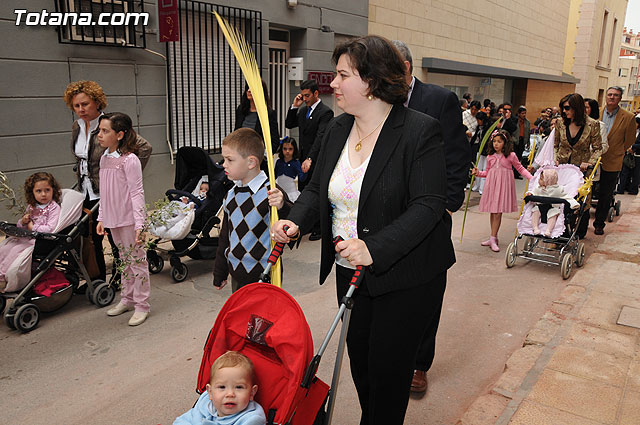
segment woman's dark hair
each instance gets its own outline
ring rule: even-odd
[[[405,78],[405,66],[404,61],[400,53],[388,39],[375,35],[368,35],[337,45],[333,52],[332,60],[335,65],[343,54],[348,56],[351,67],[357,71],[361,79],[369,85],[369,94],[389,104],[402,104],[407,100],[409,88]]]
[[[250,111],[250,101],[247,96],[247,92],[249,88],[248,84],[245,84],[245,88],[241,96],[240,110],[244,116],[248,115]],[[271,110],[271,104],[267,86],[265,80],[261,80],[266,103],[268,109]]]
[[[588,103],[590,107],[590,112],[589,116],[595,120],[599,120],[600,117],[599,104],[595,99],[589,98],[585,98],[584,101]]]
[[[584,126],[586,122],[585,102],[583,98],[580,94],[576,93],[572,93],[565,96],[559,101],[559,106],[564,123],[568,127],[571,122],[568,118],[567,120],[563,107],[565,102],[568,102],[574,112],[574,116],[573,121],[576,125],[580,126]]]
[[[99,119],[99,123],[105,120],[109,121],[113,130],[117,133],[121,131],[125,134],[118,144],[118,151],[122,154],[129,153],[133,153],[137,155],[138,151],[136,144],[137,136],[136,132],[133,129],[131,118],[126,114],[118,112],[112,112],[101,115]]]
[[[297,160],[299,159],[299,149],[295,138],[287,136],[286,136],[280,141],[280,145],[278,149],[278,155],[280,159],[284,161],[284,156],[282,151],[284,143],[288,143],[292,145],[294,150],[292,159]]]
[[[493,145],[493,139],[496,137],[500,137],[504,140],[504,144],[502,152],[505,157],[509,156],[512,151],[513,153],[513,143],[510,135],[507,131],[503,130],[496,130],[494,135],[492,135],[491,139],[488,144],[488,154],[491,155],[496,153],[495,149]]]
[[[27,178],[24,185],[25,197],[26,201],[29,205],[34,206],[38,204],[33,193],[33,190],[36,183],[42,181],[47,181],[52,188],[52,198],[56,203],[60,203],[61,195],[61,188],[59,184],[53,175],[47,172],[38,172],[33,174]]]

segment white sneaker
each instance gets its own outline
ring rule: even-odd
[[[133,309],[132,308],[123,304],[120,302],[114,307],[113,307],[107,311],[107,315],[110,316],[117,316],[122,314]]]
[[[149,314],[148,312],[138,312],[136,311],[133,315],[128,322],[129,326],[137,326],[141,324],[145,321]]]

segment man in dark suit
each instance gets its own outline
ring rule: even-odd
[[[410,87],[408,103],[409,108],[422,112],[440,121],[442,129],[445,157],[447,180],[447,210],[452,213],[458,210],[463,203],[466,183],[468,179],[471,157],[471,149],[465,133],[458,99],[455,93],[436,85],[424,83],[412,76],[412,55],[407,45],[400,41],[393,41],[405,61],[407,82]],[[435,340],[441,312],[446,283],[446,277],[438,291],[437,311],[434,315],[422,340],[416,363],[414,376],[411,386],[412,392],[425,392],[427,388],[427,382],[426,373],[431,366],[435,352]]]
[[[298,182],[298,187],[301,192],[311,178],[314,167],[314,162],[317,158],[319,152],[322,139],[327,125],[334,116],[334,112],[319,99],[319,89],[316,80],[306,80],[301,83],[300,88],[300,93],[295,97],[292,105],[288,112],[285,122],[286,128],[291,129],[298,127],[299,131],[298,141],[299,141],[300,158],[303,172],[308,173],[308,175],[304,182]],[[319,229],[317,228],[310,234],[310,240],[316,240],[320,239]]]

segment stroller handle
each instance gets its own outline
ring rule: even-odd
[[[267,265],[264,270],[259,279],[260,282],[269,282],[269,274],[271,269],[276,263],[282,254],[284,249],[285,243],[279,242],[274,245],[274,246],[271,252],[267,261]],[[283,229],[286,232],[289,228],[289,226],[284,226]]]
[[[357,289],[360,284],[364,276],[363,270],[363,266],[358,264],[349,284]],[[345,240],[340,236],[336,236],[333,240],[333,244],[336,245],[340,242]]]

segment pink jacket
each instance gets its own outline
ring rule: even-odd
[[[58,223],[61,207],[57,202],[51,201],[45,208],[39,208],[36,206],[29,205],[27,211],[31,215],[31,219],[34,225],[32,230],[36,232],[50,233],[54,230]],[[17,223],[17,226],[21,228],[25,228],[28,227],[22,224],[22,219],[20,218]]]
[[[532,176],[523,165],[519,162],[515,153],[511,152],[507,158],[501,154],[496,154],[490,155],[487,159],[487,166],[485,171],[478,171],[477,176],[481,178],[486,177],[488,173],[491,168],[499,167],[499,166],[510,169],[512,166],[517,170],[519,174],[526,178],[530,180]]]
[[[98,216],[98,221],[102,221],[105,228],[114,228],[134,225],[136,230],[143,229],[146,217],[141,163],[137,156],[131,153],[127,153],[118,158],[103,156],[100,161],[99,182],[100,204]]]

